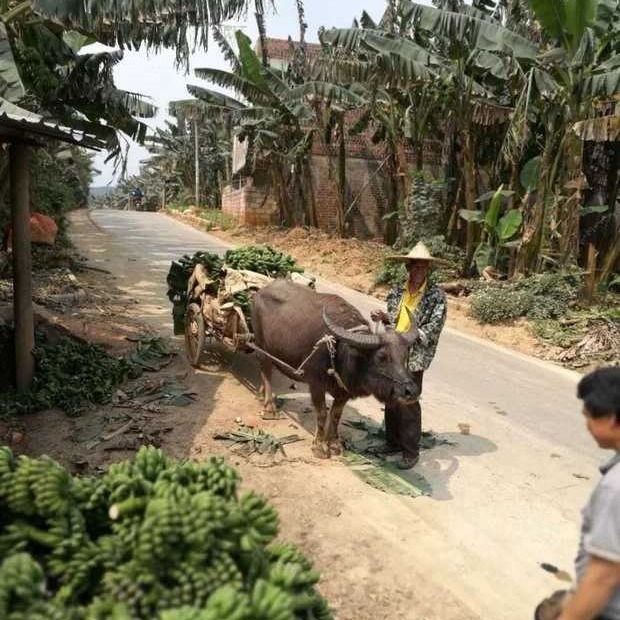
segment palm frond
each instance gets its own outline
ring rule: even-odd
[[[247,79],[238,75],[227,71],[211,68],[198,68],[194,71],[196,76],[224,88],[230,89],[240,94],[252,103],[261,104],[267,102],[273,98],[263,90]]]
[[[241,64],[237,55],[219,27],[213,27],[212,31],[213,37],[221,52],[225,59],[229,64],[234,73],[241,73]]]
[[[126,3],[115,0],[101,0],[85,2],[70,0],[31,0],[32,10],[42,17],[69,30],[95,35],[99,41],[114,46],[136,49],[143,45],[148,49],[174,48],[177,52],[177,61],[187,64],[190,52],[189,36],[195,37],[195,44],[207,48],[209,28],[240,16],[248,5],[247,0],[156,0]]]
[[[433,36],[439,36],[449,41],[458,41],[469,40],[473,49],[509,54],[524,60],[534,60],[538,52],[538,47],[526,38],[493,22],[465,13],[457,13],[411,2],[408,13],[408,17],[414,28],[427,32]]]
[[[7,33],[5,25],[0,22],[0,96],[14,104],[24,97],[25,91],[13,54],[10,42]]]
[[[190,94],[204,102],[211,105],[220,106],[225,108],[238,109],[242,109],[246,107],[246,105],[240,101],[220,92],[208,89],[192,84],[188,84],[187,89]]]
[[[330,103],[335,103],[344,104],[350,106],[360,106],[365,104],[366,100],[353,92],[349,89],[331,83],[314,81],[316,82],[309,82],[291,89],[284,98],[287,102],[314,100],[318,100]]]

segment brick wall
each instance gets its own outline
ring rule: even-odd
[[[357,237],[364,238],[382,238],[383,226],[382,216],[390,209],[388,177],[380,171],[375,174],[381,162],[360,158],[347,158],[346,178],[347,182],[346,201],[346,208],[357,198],[348,218],[351,223],[352,228],[349,232]],[[334,232],[337,228],[337,214],[340,201],[337,184],[330,175],[328,157],[323,155],[312,155],[311,170],[316,213],[319,228]]]
[[[347,209],[355,201],[347,219],[350,225],[349,234],[361,238],[382,238],[384,230],[384,216],[392,210],[390,180],[386,167],[379,169],[383,160],[366,157],[354,157],[348,156],[346,162],[346,179],[347,183],[345,200]],[[243,225],[253,227],[279,224],[279,210],[277,201],[269,187],[257,187],[248,177],[247,184],[241,187],[226,186],[222,194],[222,211]],[[340,199],[337,181],[331,176],[328,156],[321,154],[312,154],[310,165],[312,184],[311,197],[319,228],[331,232],[337,231],[337,216]],[[334,167],[333,174],[337,174],[337,163],[334,157]]]
[[[279,210],[275,199],[271,195],[268,189],[246,186],[236,188],[229,186],[222,191],[222,212],[233,218],[242,225],[252,227],[264,226],[278,223]]]
[[[349,233],[359,238],[382,238],[384,230],[383,216],[392,211],[391,195],[392,191],[388,172],[385,167],[378,170],[383,160],[348,157],[346,165],[346,191],[345,206],[346,210],[355,201],[347,219],[351,226]],[[328,156],[324,155],[311,155],[311,171],[315,204],[314,205],[319,228],[333,232],[337,230],[337,214],[340,201],[338,186],[330,176]],[[335,161],[333,174],[337,174]],[[434,169],[433,164],[426,168]],[[414,170],[411,165],[408,172]]]

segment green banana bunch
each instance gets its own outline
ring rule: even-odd
[[[278,518],[275,509],[268,504],[264,499],[252,492],[250,492],[243,497],[240,502],[241,511],[245,521],[245,530],[240,541],[241,549],[245,551],[251,551],[255,548],[269,544],[276,537],[278,529]]]
[[[249,270],[271,277],[285,276],[292,272],[302,273],[304,270],[296,264],[293,258],[275,250],[269,246],[255,245],[241,247],[227,252],[225,256],[225,264],[234,269]]]
[[[252,616],[253,620],[295,620],[293,599],[287,592],[263,580],[257,580],[252,591],[251,596]]]
[[[238,484],[240,479],[238,473],[233,468],[226,464],[222,457],[213,457],[208,461],[200,466],[198,477],[198,484],[204,489],[221,496],[226,499],[233,499],[236,495]]]
[[[27,553],[19,553],[8,556],[0,565],[0,618],[7,618],[10,612],[27,610],[34,602],[41,601],[43,596],[45,577],[42,567]]]
[[[294,546],[274,542],[278,528],[277,513],[263,498],[251,492],[238,498],[239,475],[222,458],[213,458],[201,463],[169,459],[159,449],[143,448],[132,459],[112,466],[101,476],[73,477],[50,458],[14,457],[9,448],[0,448],[0,557],[5,558],[0,566],[0,618],[10,620],[255,620],[331,620],[330,610],[314,588],[319,577],[305,557]]]
[[[134,472],[140,475],[146,480],[150,482],[155,482],[158,478],[160,474],[170,468],[171,462],[163,453],[161,449],[150,446],[143,446],[134,457]]]
[[[252,611],[250,601],[248,595],[230,586],[224,586],[213,593],[209,598],[200,620],[252,620]],[[163,616],[161,620],[166,620]]]

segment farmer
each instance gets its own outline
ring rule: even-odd
[[[556,618],[560,620],[620,620],[620,368],[602,368],[584,377],[578,385],[577,395],[583,402],[583,412],[589,432],[601,448],[614,451],[614,456],[600,468],[602,477],[589,499],[582,513],[581,537],[576,562],[577,586],[575,592],[564,596],[559,592],[540,605],[536,612],[536,618]],[[554,598],[559,601],[557,613],[553,613],[552,604]]]
[[[434,357],[440,334],[446,319],[446,297],[442,290],[427,280],[433,265],[441,261],[431,255],[428,248],[420,241],[407,255],[397,255],[388,257],[392,260],[405,263],[408,273],[408,280],[404,283],[396,285],[390,292],[387,298],[387,313],[379,310],[371,313],[371,320],[394,326],[397,331],[406,332],[410,326],[409,312],[413,316],[420,333],[420,340],[409,352],[408,366],[422,390],[423,372],[430,366]],[[386,437],[389,445],[402,451],[402,458],[398,463],[398,468],[407,469],[414,467],[419,458],[419,444],[422,432],[421,407],[417,401],[415,404],[386,407],[385,414]]]

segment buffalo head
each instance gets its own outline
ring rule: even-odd
[[[323,320],[329,333],[361,354],[361,358],[352,371],[356,373],[355,382],[383,403],[413,403],[419,398],[420,389],[407,367],[409,349],[419,338],[419,332],[412,317],[410,331],[401,333],[391,329],[381,333],[374,333],[352,331],[334,323],[323,309]]]

